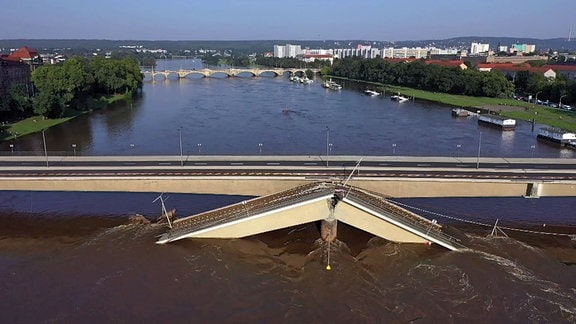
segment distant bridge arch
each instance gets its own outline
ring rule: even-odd
[[[254,77],[260,77],[265,73],[270,73],[275,76],[282,76],[287,73],[291,74],[304,73],[308,70],[310,70],[314,73],[319,73],[320,69],[283,68],[238,68],[210,69],[206,68],[204,69],[180,70],[146,70],[140,71],[146,76],[150,76],[154,81],[160,74],[166,81],[170,75],[176,75],[180,78],[184,78],[194,74],[199,74],[205,77],[213,77],[217,74],[224,74],[230,77],[238,77],[241,73],[246,73],[250,74]]]

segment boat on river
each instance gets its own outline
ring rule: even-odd
[[[313,80],[308,78],[307,76],[303,76],[305,77],[299,79],[300,83],[307,85],[311,84],[312,82],[313,84]]]
[[[515,130],[516,123],[515,119],[506,118],[494,115],[484,114],[478,116],[478,124],[485,125],[491,127],[498,128],[504,131]]]
[[[341,90],[342,88],[343,87],[335,82],[334,83],[331,79],[324,82],[323,82],[322,86],[325,88],[333,90]]]
[[[394,101],[401,103],[405,102],[409,100],[410,99],[399,94],[398,94],[390,97],[391,100]]]
[[[382,94],[378,92],[373,90],[367,89],[363,92],[367,95],[370,96],[378,96]]]
[[[451,115],[454,117],[469,117],[471,114],[471,112],[465,109],[459,108],[454,108],[453,110],[452,108]]]
[[[566,132],[560,129],[548,127],[544,128],[541,128],[537,136],[537,140],[556,146],[561,147],[566,147],[576,149],[576,134],[574,133]]]

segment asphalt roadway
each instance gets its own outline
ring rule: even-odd
[[[364,177],[454,178],[568,180],[576,180],[576,159],[531,159],[455,157],[348,156],[203,156],[199,155],[181,156],[52,156],[0,156],[0,176],[5,177],[85,176],[308,176],[335,176],[342,177],[351,172],[360,161],[357,171]]]

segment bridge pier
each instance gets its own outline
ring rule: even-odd
[[[337,221],[334,217],[334,219],[325,219],[321,221],[321,235],[322,239],[326,242],[332,242],[336,239],[337,235]]]
[[[527,185],[526,196],[524,197],[529,198],[540,198],[540,197],[542,190],[542,183],[538,182],[533,182],[535,183],[528,183]]]

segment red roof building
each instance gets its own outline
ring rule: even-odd
[[[31,75],[30,66],[18,60],[12,59],[8,59],[8,57],[0,57],[0,96],[6,96],[9,92],[12,87],[19,84],[27,86],[30,92],[31,86]]]
[[[23,46],[15,51],[11,54],[8,56],[12,59],[16,59],[24,61],[31,61],[40,57],[37,51],[37,50],[31,48],[26,46]]]
[[[385,58],[385,62],[386,61],[390,63],[410,63],[418,60],[420,59],[412,58]]]
[[[442,60],[426,60],[425,63],[431,65],[436,65],[444,67],[454,67],[459,68],[462,70],[466,70],[468,67],[463,61],[459,60],[452,60],[448,61]]]
[[[540,67],[533,67],[527,63],[518,64],[506,63],[486,63],[482,64],[478,64],[478,70],[483,71],[489,71],[494,70],[514,76],[517,72],[522,71],[527,71],[535,73],[539,73],[543,74],[546,78],[555,78],[558,73],[565,75],[569,78],[574,79],[576,76],[576,66],[548,65],[544,65]]]
[[[27,46],[23,46],[12,53],[6,58],[8,60],[26,63],[30,66],[30,70],[32,71],[39,66],[42,65],[42,60],[37,50],[34,49]]]

